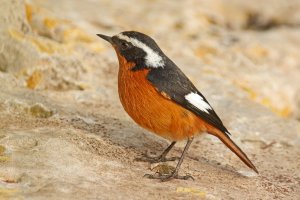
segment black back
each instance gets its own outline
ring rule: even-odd
[[[150,82],[156,87],[159,92],[163,92],[167,94],[174,101],[181,106],[189,110],[211,125],[218,129],[224,133],[229,134],[228,130],[227,130],[218,116],[213,109],[209,109],[207,113],[199,109],[185,99],[186,95],[192,92],[196,93],[201,96],[206,103],[209,104],[205,97],[200,93],[189,79],[185,75],[170,59],[165,59],[167,60],[166,65],[162,68],[151,69],[147,77]]]

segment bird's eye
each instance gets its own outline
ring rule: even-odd
[[[122,42],[121,45],[121,49],[124,50],[128,48],[129,48],[130,45],[128,43],[124,42]]]

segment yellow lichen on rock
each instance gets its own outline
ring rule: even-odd
[[[214,48],[210,46],[206,45],[202,45],[197,49],[196,49],[195,53],[198,57],[202,58],[208,55],[213,55],[217,54],[217,49]]]
[[[34,7],[33,6],[29,4],[25,4],[25,11],[26,17],[29,23],[32,19],[32,16],[34,11]]]
[[[181,193],[189,193],[200,197],[201,198],[205,198],[206,196],[206,192],[205,192],[201,190],[196,188],[186,187],[177,187],[176,192]]]
[[[58,21],[54,19],[50,18],[45,18],[44,20],[44,24],[47,28],[51,29],[57,26],[58,25]]]
[[[46,10],[35,7],[29,4],[26,4],[26,13],[27,19],[33,31],[38,33],[39,35],[44,36],[54,41],[61,43],[61,44],[66,43],[90,43],[96,41],[83,30],[76,26],[70,21],[65,19],[61,19],[54,16]]]
[[[37,70],[38,71],[34,71],[29,77],[26,82],[27,85],[26,86],[31,89],[35,89],[40,82],[41,82],[42,78],[42,74],[41,72]]]
[[[82,30],[74,27],[75,28],[70,28],[63,31],[63,41],[66,42],[79,42],[90,43],[94,41],[91,37],[91,36],[86,33]]]
[[[268,56],[268,50],[262,46],[258,44],[254,45],[252,45],[245,50],[246,55],[250,58],[256,60],[254,59],[258,59]]]
[[[37,38],[31,37],[30,40],[31,42],[40,52],[50,54],[59,53],[63,54],[64,53],[70,53],[72,52],[72,48],[67,48],[67,46],[64,46],[56,42],[51,40],[47,40],[42,38]]]
[[[290,117],[292,113],[292,108],[290,106],[286,106],[282,108],[278,111],[278,112],[280,116],[286,117]]]
[[[1,145],[0,146],[0,155],[2,155],[5,151],[5,147]]]
[[[172,173],[175,169],[175,167],[165,164],[160,164],[156,165],[156,166],[152,168],[152,172],[153,170],[156,174],[157,173],[161,175],[164,175]]]
[[[275,105],[274,104],[271,100],[272,99],[270,99],[266,97],[265,97],[260,100],[260,102],[261,104],[267,107],[275,113],[282,117],[289,117],[291,115],[292,111],[291,107],[289,106],[279,107]]]
[[[8,162],[9,161],[9,157],[5,156],[0,156],[0,163],[3,162]]]
[[[20,31],[13,29],[9,29],[8,32],[11,37],[17,40],[24,40],[25,38],[24,32],[23,34],[21,31]]]
[[[11,197],[15,195],[20,191],[16,189],[6,188],[0,188],[0,196],[4,199]]]
[[[240,88],[247,93],[249,98],[254,101],[263,105],[269,109],[273,112],[282,117],[288,117],[291,115],[292,111],[291,107],[287,105],[279,107],[279,106],[274,103],[270,98],[266,97],[258,91],[257,91],[249,86],[248,86],[246,82],[236,81],[235,84]]]
[[[11,37],[19,41],[26,42],[30,43],[31,44],[37,48],[37,50],[43,53],[51,54],[56,53],[71,53],[72,49],[67,46],[62,46],[64,45],[60,44],[57,42],[40,37],[36,37],[32,35],[26,35],[18,30],[10,29],[8,32]]]
[[[64,19],[58,18],[50,13],[46,10],[42,8],[36,7],[30,4],[26,4],[26,13],[27,19],[33,31],[39,35],[37,36],[26,36],[30,41],[32,43],[37,47],[38,51],[49,54],[60,53],[72,53],[76,46],[84,43],[85,47],[93,51],[98,52],[103,51],[103,44],[87,33],[82,29],[75,25],[71,21]],[[22,38],[20,34],[14,33],[15,37],[20,36],[17,38],[21,39]]]
[[[256,91],[254,90],[250,87],[243,81],[244,82],[240,81],[235,81],[235,84],[240,88],[247,93],[249,98],[253,100],[255,100],[257,97],[258,96]]]
[[[0,146],[0,156],[1,154],[2,156],[5,151],[5,147],[1,145]]]
[[[0,164],[1,162],[5,162],[9,161],[9,157],[4,155],[5,150],[6,150],[4,146],[0,145]]]
[[[30,114],[36,117],[43,118],[47,118],[52,116],[53,115],[53,111],[40,104],[36,104],[32,106],[28,110]]]

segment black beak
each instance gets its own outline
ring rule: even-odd
[[[112,37],[106,36],[107,35],[98,34],[96,35],[103,39],[107,41],[112,44],[113,42],[112,41]]]

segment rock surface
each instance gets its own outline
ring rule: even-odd
[[[225,4],[222,0],[204,1],[193,0],[185,1],[104,1],[33,0],[29,1],[16,0],[12,1],[0,0],[0,195],[0,199],[199,199],[300,199],[300,125],[299,121],[300,61],[299,53],[300,37],[300,1],[245,1],[231,0]],[[232,134],[232,138],[248,155],[258,168],[260,175],[255,175],[217,139],[208,135],[202,135],[196,138],[179,173],[192,175],[196,181],[184,181],[174,180],[164,183],[142,177],[145,173],[171,169],[177,163],[171,162],[161,165],[151,165],[134,161],[143,153],[158,153],[167,146],[168,142],[136,126],[122,109],[117,96],[117,60],[114,52],[110,46],[96,37],[96,32],[111,35],[128,29],[142,31],[154,37],[168,56],[175,61],[209,100]],[[171,152],[171,156],[179,156],[184,146],[183,141]]]

